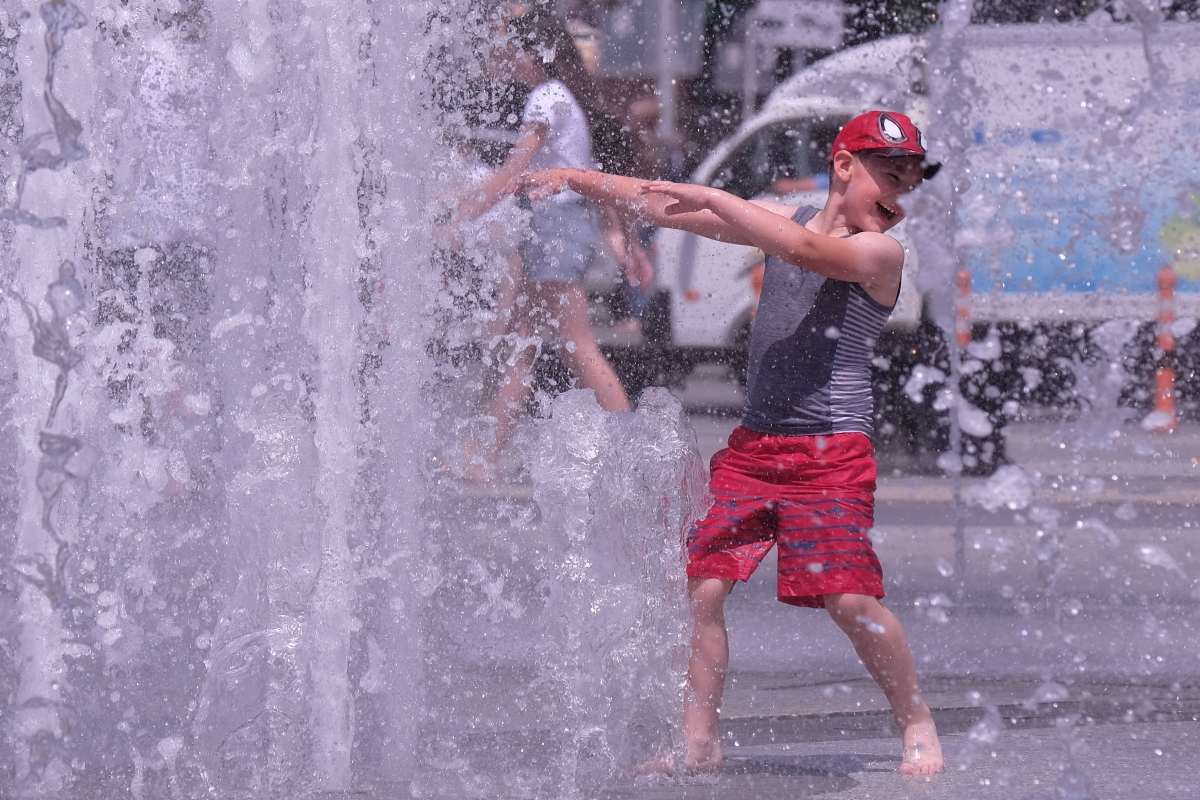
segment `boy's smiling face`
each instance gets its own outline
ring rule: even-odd
[[[912,190],[923,180],[924,165],[921,156],[884,156],[866,150],[853,154],[843,151],[834,156],[834,174],[844,185],[844,200],[842,211],[850,225],[861,231],[885,232],[900,222],[906,215],[898,199]]]

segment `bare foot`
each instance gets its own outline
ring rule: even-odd
[[[673,756],[668,755],[653,759],[640,765],[635,769],[634,774],[638,776],[657,775],[673,776],[676,771],[675,760]]]
[[[669,755],[653,759],[639,766],[635,771],[635,775],[664,775],[668,776],[712,773],[717,771],[722,761],[722,752],[719,743],[707,741],[701,743],[691,742],[682,770],[679,769],[674,757]]]
[[[944,760],[934,721],[926,708],[924,714],[913,720],[903,730],[903,760],[897,771],[903,774],[930,774],[942,771],[944,764]]]
[[[711,773],[717,771],[723,760],[722,748],[715,737],[704,736],[695,738],[689,737],[684,767],[685,773]]]

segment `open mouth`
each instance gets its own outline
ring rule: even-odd
[[[877,208],[886,220],[890,221],[896,218],[900,213],[900,211],[883,204],[882,202],[877,202],[876,205]]]

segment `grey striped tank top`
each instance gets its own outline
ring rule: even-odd
[[[770,256],[766,261],[762,292],[750,342],[747,402],[743,411],[742,426],[761,433],[775,435],[808,436],[856,432],[871,435],[872,427],[871,361],[877,339],[894,306],[884,306],[871,298],[859,284],[827,278]],[[802,206],[791,219],[803,225],[809,221],[819,209]]]

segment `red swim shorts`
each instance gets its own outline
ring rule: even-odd
[[[844,592],[883,598],[882,570],[867,532],[872,528],[876,469],[870,438],[857,432],[824,436],[773,436],[738,427],[729,437],[729,446],[711,459],[711,488],[715,501],[707,516],[688,533],[688,577],[747,581],[774,544],[778,545],[778,600],[792,605],[824,608],[824,595]]]

